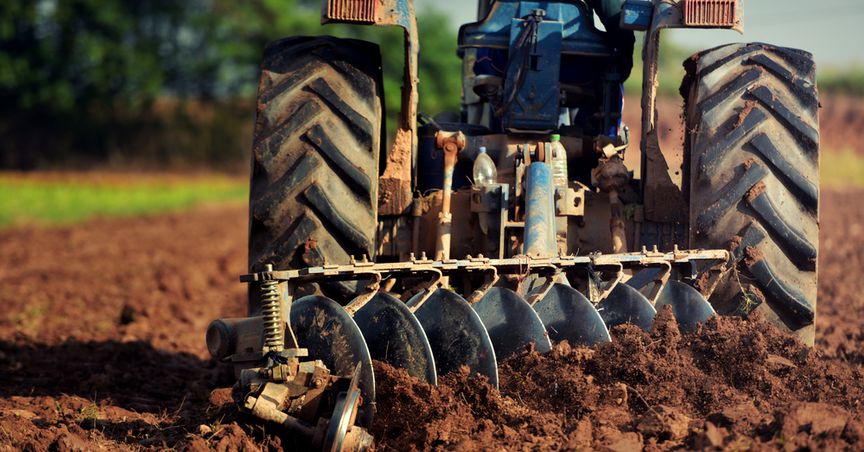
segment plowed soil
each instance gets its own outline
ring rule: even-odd
[[[859,193],[825,193],[823,201],[820,297],[817,348],[808,349],[757,319],[713,319],[696,334],[681,337],[668,313],[663,313],[650,334],[628,327],[613,330],[614,343],[589,349],[558,344],[551,355],[524,354],[501,365],[501,393],[464,374],[447,375],[436,389],[379,365],[379,414],[374,429],[379,449],[659,450],[703,448],[734,449],[864,448],[862,365],[864,361],[864,210]],[[0,240],[0,450],[190,449],[245,450],[273,449],[285,444],[275,428],[239,416],[230,401],[231,373],[209,360],[202,335],[210,319],[244,314],[245,288],[235,278],[245,269],[245,209],[241,207],[209,207],[182,214],[135,219],[99,220],[72,227],[1,231]]]

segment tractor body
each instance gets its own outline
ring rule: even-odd
[[[465,366],[497,385],[497,362],[525,350],[548,351],[555,340],[591,345],[612,340],[608,329],[627,322],[649,330],[658,309],[669,304],[683,331],[692,331],[715,313],[745,315],[757,309],[807,342],[813,343],[818,200],[818,128],[812,57],[804,52],[761,44],[723,46],[695,55],[687,64],[685,121],[688,130],[684,149],[661,150],[656,133],[659,35],[666,28],[723,28],[741,31],[741,4],[735,0],[625,1],[603,14],[606,32],[594,27],[594,2],[479,1],[478,21],[460,27],[458,52],[463,62],[461,112],[418,122],[418,42],[416,21],[410,0],[324,0],[321,21],[402,27],[405,52],[402,109],[390,149],[384,149],[381,61],[373,44],[330,38],[289,38],[269,45],[262,68],[250,202],[250,273],[240,278],[250,285],[248,318],[215,320],[208,331],[208,345],[215,358],[232,362],[238,375],[237,400],[245,410],[297,432],[317,447],[333,450],[364,448],[375,411],[374,358],[434,384],[438,376]],[[632,67],[633,31],[644,31],[642,113],[638,150],[622,117],[624,81]],[[494,161],[495,180],[481,182],[472,172],[482,152]]]

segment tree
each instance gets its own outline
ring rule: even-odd
[[[401,31],[394,28],[342,25],[319,26],[320,7],[317,0],[6,0],[0,3],[0,148],[0,166],[31,166],[72,157],[100,161],[111,158],[112,149],[161,156],[186,152],[198,156],[200,152],[182,148],[170,131],[171,124],[156,124],[153,114],[162,114],[164,122],[181,120],[187,129],[195,119],[185,112],[167,115],[152,108],[155,101],[166,98],[177,99],[181,109],[186,99],[218,105],[255,97],[261,54],[267,42],[286,36],[326,34],[370,40],[379,43],[384,59],[385,90],[389,117],[393,118],[399,109],[399,93],[402,82],[403,49]],[[444,15],[433,12],[419,16],[421,43],[420,74],[421,109],[429,114],[458,109],[460,90],[460,62],[455,53],[456,38]],[[156,146],[159,151],[147,151],[146,146]]]

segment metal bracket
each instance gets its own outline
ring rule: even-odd
[[[499,278],[495,267],[485,267],[483,270],[487,275],[483,285],[466,298],[469,304],[473,304],[479,302],[492,287],[498,282]]]
[[[373,272],[368,275],[372,277],[372,281],[366,286],[365,290],[347,305],[344,308],[352,317],[375,296],[381,287],[382,277],[380,273],[376,272]]]
[[[423,283],[418,286],[421,290],[419,293],[424,293],[421,297],[413,301],[409,306],[412,313],[416,313],[422,306],[440,286],[444,277],[441,271],[433,269],[429,272],[433,274],[433,278],[430,281]]]

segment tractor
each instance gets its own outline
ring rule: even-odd
[[[293,37],[270,43],[263,53],[252,154],[249,214],[249,273],[239,278],[249,286],[248,317],[215,320],[205,336],[213,358],[232,364],[237,378],[234,395],[241,411],[284,427],[314,450],[361,450],[373,443],[369,430],[376,413],[375,366],[385,363],[433,385],[439,376],[465,367],[498,386],[498,362],[525,351],[547,353],[556,341],[593,345],[611,341],[610,328],[627,323],[649,330],[659,309],[671,309],[682,332],[692,332],[713,315],[748,315],[755,311],[808,344],[814,344],[818,237],[818,99],[813,58],[808,52],[760,43],[724,45],[694,55],[686,61],[683,85],[685,135],[683,149],[661,149],[658,133],[657,90],[661,30],[673,28],[731,29],[743,32],[740,0],[681,0],[549,1],[479,0],[477,21],[460,26],[457,51],[462,61],[461,112],[430,118],[418,114],[418,30],[412,0],[323,0],[321,22],[401,27],[404,31],[404,73],[399,116],[393,135],[386,134],[380,47],[369,42],[331,37]],[[637,152],[622,118],[623,82],[631,69],[635,32],[644,32],[640,132]]]

